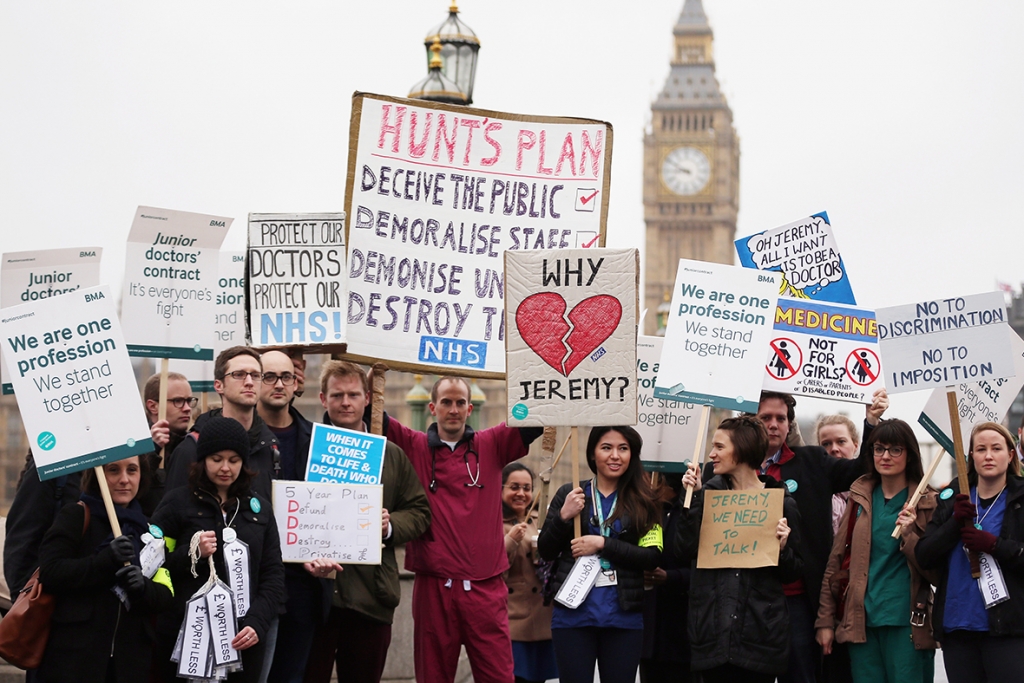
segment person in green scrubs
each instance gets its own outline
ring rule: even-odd
[[[924,574],[918,566],[913,552],[936,506],[936,493],[928,487],[914,508],[906,505],[924,474],[919,446],[910,425],[900,420],[882,420],[870,435],[868,447],[873,456],[868,462],[868,473],[851,485],[849,504],[836,534],[823,583],[815,635],[825,654],[830,654],[834,642],[847,643],[854,683],[929,683],[933,680],[935,642],[931,632],[930,611],[931,577]],[[841,583],[843,559],[849,553],[849,582],[843,602]],[[892,537],[895,526],[900,525],[899,538]]]

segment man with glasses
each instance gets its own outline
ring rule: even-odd
[[[168,372],[167,380],[166,418],[158,421],[159,411],[160,373],[153,374],[145,383],[143,393],[147,419],[151,429],[151,434],[156,450],[145,456],[148,460],[150,472],[150,483],[145,493],[138,499],[146,517],[151,516],[162,499],[165,489],[166,470],[161,468],[161,450],[164,458],[170,455],[185,437],[188,431],[198,399],[193,396],[191,387],[185,375],[175,372]]]
[[[235,419],[248,431],[250,445],[249,468],[258,471],[252,482],[252,489],[271,500],[271,480],[280,469],[281,457],[277,438],[256,411],[263,380],[263,372],[259,352],[243,345],[223,350],[214,362],[214,389],[221,396],[222,406],[205,413],[197,419],[190,433],[191,438],[184,438],[167,460],[166,491],[187,484],[191,465],[197,461],[196,443],[204,425],[212,418],[220,416]]]

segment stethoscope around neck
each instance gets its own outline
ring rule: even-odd
[[[470,481],[463,484],[465,487],[482,489],[484,485],[479,483],[480,475],[480,459],[479,455],[472,446],[468,446],[463,455],[464,461]],[[431,449],[431,480],[428,489],[431,493],[436,493],[438,488],[436,477],[436,449]],[[474,475],[469,463],[469,454],[471,453],[475,456],[476,466],[476,473]]]

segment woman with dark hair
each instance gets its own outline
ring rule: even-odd
[[[730,682],[737,680],[768,683],[785,670],[789,660],[790,639],[789,616],[783,585],[800,577],[801,561],[796,550],[799,546],[799,515],[796,504],[784,485],[769,476],[758,473],[768,447],[768,434],[760,420],[749,415],[724,420],[714,434],[708,460],[712,463],[714,475],[703,487],[709,490],[755,491],[775,488],[784,491],[783,517],[774,524],[780,548],[777,567],[707,569],[696,567],[703,515],[704,501],[700,474],[695,464],[683,475],[683,485],[694,488],[690,509],[684,508],[676,537],[681,561],[691,563],[691,573],[688,630],[691,647],[691,668],[702,673],[704,683]]]
[[[924,476],[919,445],[911,427],[901,419],[882,420],[871,432],[865,446],[873,457],[867,461],[868,473],[857,479],[850,488],[849,502],[834,540],[820,595],[816,638],[826,656],[831,653],[834,642],[846,643],[854,683],[929,683],[933,680],[935,640],[931,628],[931,580],[918,565],[914,551],[936,507],[936,493],[928,487],[915,507],[907,507],[908,497]],[[891,536],[897,523],[901,530],[898,540]],[[845,555],[849,555],[848,567],[843,569]]]
[[[663,547],[660,511],[640,460],[642,439],[632,427],[592,427],[586,448],[588,465],[595,476],[590,481],[563,485],[552,499],[538,543],[542,559],[558,561],[552,587],[557,593],[579,558],[598,556],[599,566],[595,581],[585,599],[574,609],[555,603],[551,627],[560,680],[564,683],[593,683],[596,662],[602,683],[634,683],[642,649],[644,572],[656,569]],[[584,535],[574,539],[574,518],[580,516]]]
[[[942,642],[945,669],[949,683],[1021,681],[1021,654],[1024,650],[1024,482],[1010,432],[1002,424],[987,422],[976,425],[971,434],[967,463],[970,490],[961,494],[956,480],[940,493],[937,508],[916,548],[917,558],[921,565],[938,573],[934,613],[935,635]],[[977,554],[982,568],[982,579],[972,579],[968,552]]]
[[[228,680],[259,681],[264,659],[263,640],[272,619],[285,604],[284,573],[277,529],[270,503],[250,488],[255,473],[248,469],[249,439],[245,429],[233,418],[213,417],[205,424],[197,443],[197,461],[191,465],[188,486],[169,490],[154,514],[152,522],[164,536],[171,551],[166,561],[175,587],[175,611],[162,620],[161,628],[166,654],[170,653],[183,620],[187,603],[208,580],[206,557],[213,555],[218,576],[234,592],[235,602],[250,605],[237,623],[237,634],[231,643],[232,648],[241,651],[243,671],[230,674]],[[230,546],[232,557],[243,551],[248,553],[244,588],[231,580],[225,558],[225,546]],[[177,667],[168,657],[164,661],[165,679],[173,681]],[[194,565],[190,547],[192,536],[198,536],[198,555],[202,562]]]
[[[147,580],[138,564],[148,523],[137,500],[148,474],[137,456],[102,466],[121,532],[115,539],[94,471],[83,473],[81,502],[63,507],[40,546],[40,582],[56,599],[49,639],[38,674],[41,681],[127,682],[147,680],[154,637],[148,616],[172,607],[173,599],[167,572],[161,572]]]
[[[559,677],[551,637],[552,607],[544,604],[541,581],[537,573],[537,515],[535,511],[526,518],[534,499],[534,474],[528,467],[517,461],[504,466],[502,473],[502,504],[505,535],[504,542],[510,565],[503,577],[508,588],[508,617],[512,644],[515,678],[517,683],[541,682]]]

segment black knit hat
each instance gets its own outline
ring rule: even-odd
[[[226,450],[234,452],[241,456],[243,464],[247,463],[250,449],[249,438],[245,428],[236,420],[223,417],[215,417],[206,422],[202,429],[197,442],[197,461],[202,460],[215,453]]]

